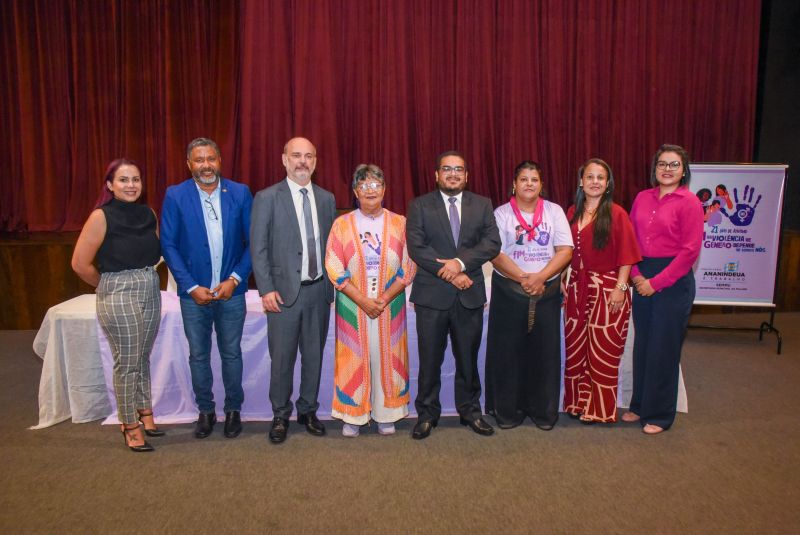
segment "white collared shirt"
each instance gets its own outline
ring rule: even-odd
[[[304,187],[308,192],[307,196],[309,200],[313,220],[314,238],[317,255],[317,277],[323,275],[322,266],[322,256],[320,248],[318,217],[313,188],[311,181],[305,186],[301,186],[287,177],[286,180],[289,186],[300,232],[302,246],[301,281],[311,280],[308,274],[308,254],[306,228],[303,218],[303,195],[300,190]]]
[[[449,199],[452,197],[457,198],[455,203],[459,218],[459,223],[461,222],[462,206],[462,201],[463,191],[454,196],[451,196],[446,194],[440,190],[448,217],[450,220],[450,203]]]

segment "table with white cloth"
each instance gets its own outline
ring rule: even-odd
[[[33,429],[43,428],[70,419],[76,424],[105,418],[104,424],[118,423],[112,378],[113,362],[107,339],[97,323],[95,294],[86,294],[52,307],[47,313],[33,344],[34,351],[44,360],[39,389],[39,422]],[[155,415],[160,423],[184,423],[196,420],[197,412],[191,382],[188,344],[185,337],[178,296],[173,292],[162,292],[162,315],[159,331],[151,356],[152,397]],[[270,363],[267,345],[267,320],[256,290],[249,290],[246,295],[247,311],[242,340],[244,401],[241,412],[243,420],[271,420],[272,412],[268,396]],[[318,416],[330,419],[333,384],[335,337],[333,310],[323,360],[319,398],[320,406]],[[418,358],[415,314],[413,305],[408,304],[407,312],[411,402],[409,411],[414,414],[413,402],[417,389]],[[449,345],[442,368],[442,388],[440,397],[443,415],[457,415],[453,395],[455,364]],[[630,358],[632,338],[631,334],[620,369],[619,406],[628,406],[631,389]],[[215,377],[213,390],[218,413],[222,414],[224,391],[215,337],[212,336],[212,369]],[[484,373],[486,330],[484,326],[478,366],[482,377]],[[686,396],[681,377],[678,405],[680,411],[686,412]],[[295,372],[295,393],[299,384],[300,360],[298,356]],[[488,305],[484,310],[484,324],[488,315]]]

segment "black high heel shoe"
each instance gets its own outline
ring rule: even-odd
[[[136,427],[128,428],[123,424],[121,429],[126,446],[128,446],[131,451],[138,452],[151,452],[156,450],[145,440],[143,445],[137,446],[130,446],[129,441],[130,436],[129,432],[134,431],[139,428],[140,424],[137,424]]]
[[[166,435],[165,431],[160,430],[156,427],[149,429],[145,426],[144,427],[144,431],[147,436],[152,437],[161,437]],[[153,416],[153,412],[151,410],[149,413],[145,413],[139,412],[139,416],[138,420],[143,426],[144,424],[142,418],[148,416]]]

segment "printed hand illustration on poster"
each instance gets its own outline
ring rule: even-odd
[[[740,203],[737,188],[734,188],[734,200],[736,204],[735,211],[730,214],[723,208],[720,210],[730,221],[734,226],[748,226],[752,222],[756,208],[761,201],[762,195],[757,196],[755,204],[751,204],[756,189],[747,185],[744,190],[743,196]]]

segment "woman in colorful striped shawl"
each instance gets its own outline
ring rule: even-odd
[[[370,417],[377,422],[379,434],[394,434],[394,423],[408,414],[409,390],[405,287],[412,282],[416,269],[407,252],[405,237],[406,218],[382,208],[385,185],[384,173],[374,164],[362,164],[357,167],[353,179],[353,189],[359,203],[359,208],[335,220],[328,239],[325,266],[330,279],[336,287],[336,325],[335,382],[331,416],[344,421],[343,436],[357,437],[361,426],[369,423]]]

